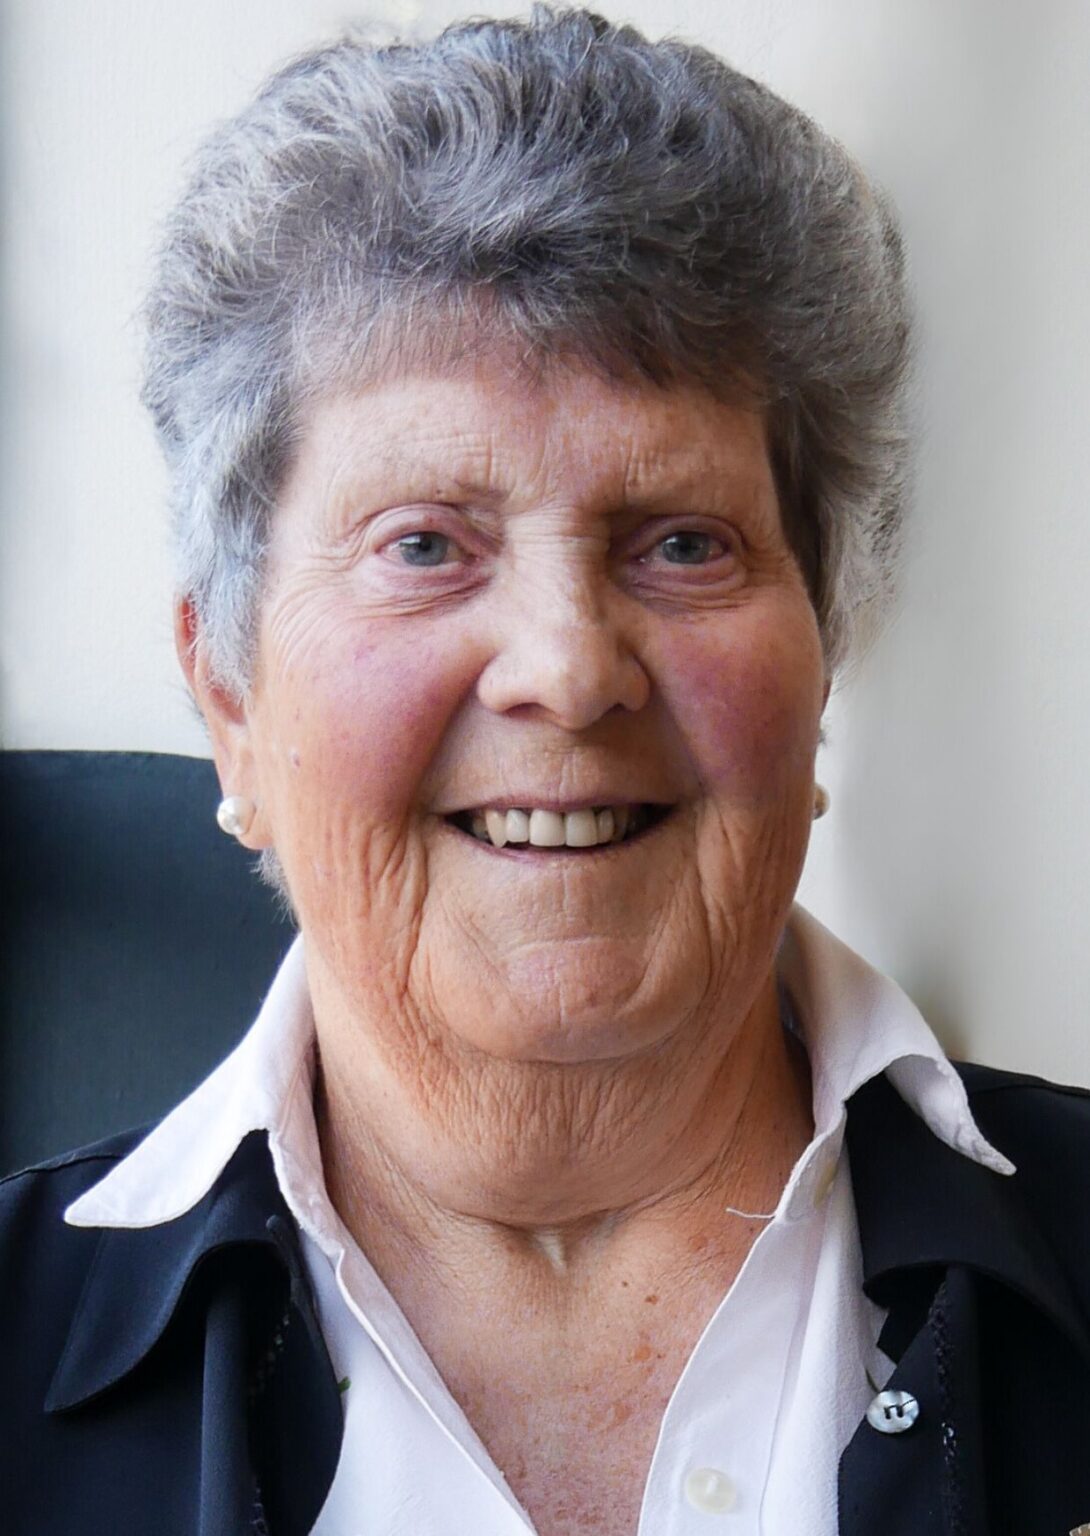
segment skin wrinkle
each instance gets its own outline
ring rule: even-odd
[[[443,1235],[443,1223],[436,1220],[437,1212],[425,1201],[420,1201],[419,1190],[392,1161],[385,1169],[398,1188],[400,1197],[412,1204],[424,1230],[422,1242],[403,1222],[394,1222],[390,1238],[404,1242],[415,1263],[431,1267],[442,1254],[442,1249],[433,1249],[429,1240]],[[617,1223],[626,1218],[620,1212],[589,1212],[582,1222],[583,1234],[593,1244],[599,1245],[610,1236]],[[567,1114],[572,1123],[583,1122],[582,1108],[573,1106],[566,1098],[565,1090],[581,1092],[582,1085],[561,1082],[555,1087],[542,1084],[540,1090],[551,1114],[555,1114],[558,1104],[567,1105]],[[671,1198],[677,1206],[695,1205],[706,1198],[701,1182],[708,1170],[695,1170],[689,1181],[671,1192]],[[483,1105],[484,1110],[505,1117],[512,1140],[523,1137],[526,1126],[513,1114],[497,1085],[492,1084],[494,1101]],[[446,1280],[467,1301],[476,1289],[467,1268],[455,1265],[445,1271]],[[532,1244],[546,1227],[530,1233],[516,1227],[507,1228],[506,1238],[520,1248],[527,1240]],[[725,1142],[716,1158],[725,1164],[737,1162],[737,1126],[733,1136]],[[459,1220],[468,1230],[478,1225],[478,1218],[464,1214]],[[698,1254],[695,1269],[707,1261],[705,1256]],[[378,1159],[386,1157],[381,1148],[376,1145]],[[673,1279],[685,1279],[683,1271]],[[753,1075],[760,1069],[759,1061]],[[320,1093],[325,1093],[324,1081]]]
[[[316,1113],[328,1193],[503,1470],[525,1465],[527,1505],[565,1467],[577,1483],[629,1457],[644,1473],[663,1406],[694,1343],[742,1262],[759,1225],[723,1217],[723,1205],[770,1210],[811,1131],[805,1062],[780,1030],[773,958],[805,855],[825,677],[816,617],[781,529],[760,421],[697,391],[613,383],[568,372],[533,387],[482,365],[460,378],[389,379],[314,414],[277,512],[253,696],[232,706],[197,655],[192,667],[225,788],[257,801],[249,846],[277,846],[304,934],[319,1053]],[[474,842],[443,818],[517,795],[532,804],[552,799],[655,800],[676,809],[633,844],[580,855],[498,851]],[[420,500],[420,488],[484,478],[487,493],[469,506],[466,565],[412,568],[365,529],[455,528],[457,510]],[[708,567],[672,567],[655,539],[684,526],[686,500],[727,537]],[[524,1347],[497,1357],[488,1344],[516,1331]]]
[[[491,956],[488,950],[488,932],[462,925],[459,932],[473,955],[480,960],[484,977],[488,977],[491,970]],[[633,976],[630,990],[621,989],[613,994],[613,1004],[622,1008],[637,999],[646,979],[645,972],[638,971]],[[668,941],[675,920],[671,910],[659,915],[656,931],[649,942],[649,948]],[[561,992],[557,996],[557,1030],[565,1030],[565,1001]],[[531,953],[541,945],[531,937],[525,946],[525,952]],[[568,945],[577,945],[587,941],[580,934],[568,941]],[[546,979],[543,985],[549,985]]]
[[[668,929],[672,922],[672,915],[667,912],[665,912],[659,922]],[[636,987],[633,992],[629,992],[629,998],[637,992],[643,984],[644,977],[640,977]],[[631,475],[631,456],[630,454],[626,460],[626,475]],[[568,878],[565,873],[565,883]],[[290,608],[286,612],[290,614]],[[707,947],[711,949],[711,946]]]

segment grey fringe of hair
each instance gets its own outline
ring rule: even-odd
[[[450,368],[468,351],[513,342],[534,366],[570,357],[615,376],[703,385],[724,398],[745,394],[768,407],[773,461],[787,533],[808,584],[831,673],[847,660],[866,614],[879,614],[893,588],[906,481],[907,448],[903,412],[910,334],[900,239],[890,205],[839,146],[798,110],[703,49],[672,40],[656,43],[587,11],[536,6],[530,20],[466,21],[423,43],[376,46],[351,36],[298,58],[270,78],[251,103],[207,140],[166,230],[146,314],[148,345],[144,393],[170,468],[179,590],[193,600],[215,673],[241,697],[252,675],[264,556],[278,492],[301,431],[306,406],[319,395],[410,359]]]

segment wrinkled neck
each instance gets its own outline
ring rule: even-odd
[[[666,1264],[690,1241],[695,1264],[703,1264],[708,1231],[734,1246],[745,1225],[724,1211],[771,1212],[812,1130],[805,1054],[781,1026],[775,977],[770,975],[753,1005],[734,1026],[693,1023],[668,1047],[626,1061],[569,1065],[455,1060],[430,1076],[407,1054],[386,1065],[369,1049],[339,1050],[344,1034],[322,1037],[315,1110],[331,1202],[354,1237],[383,1274],[423,1266],[454,1279],[490,1276],[503,1287],[557,1296],[614,1267]]]

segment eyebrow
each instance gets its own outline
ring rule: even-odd
[[[511,491],[483,482],[471,480],[464,480],[457,476],[437,475],[428,478],[441,481],[443,489],[449,488],[455,491],[462,497],[501,503],[509,498]]]

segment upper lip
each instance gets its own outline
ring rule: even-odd
[[[562,814],[607,807],[646,805],[670,806],[677,802],[671,797],[654,794],[633,794],[626,791],[612,791],[607,789],[593,794],[560,798],[537,792],[523,793],[505,793],[493,798],[483,798],[470,802],[438,808],[439,815],[455,815],[487,810],[506,811],[514,809],[540,809]]]

